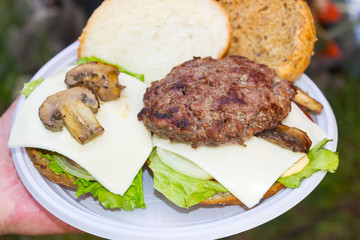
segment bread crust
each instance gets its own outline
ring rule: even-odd
[[[224,194],[220,192],[209,198],[201,202],[200,204],[207,205],[242,205],[243,203],[233,195],[229,192],[225,194]],[[268,198],[274,195],[286,187],[280,183],[279,182],[275,182],[269,190],[264,194],[263,199]]]
[[[215,0],[210,0],[215,3],[227,17],[227,21],[228,35],[227,39],[228,39],[225,45],[225,46],[221,52],[219,52],[218,57],[218,58],[222,58],[222,57],[226,56],[229,51],[231,43],[232,30],[231,23],[230,19],[226,10],[220,2]]]
[[[98,9],[105,7],[106,7],[107,4],[113,0],[104,0],[93,12],[82,31],[82,32],[78,39],[79,43],[80,43],[78,49],[77,54],[78,52],[78,56],[79,60],[83,56],[82,51],[83,53],[83,47],[85,43],[87,35],[88,35],[88,29],[92,27],[92,21],[96,21],[91,16],[98,14],[96,13],[102,11]]]
[[[34,148],[25,148],[28,155],[30,159],[35,167],[40,173],[42,175],[51,181],[61,185],[76,189],[77,185],[73,184],[76,179],[75,177],[70,179],[71,178],[68,178],[66,174],[62,173],[59,175],[55,174],[49,167],[49,163],[50,163],[48,159],[43,157],[40,155],[38,150]]]
[[[297,36],[296,41],[294,45],[293,52],[289,56],[286,62],[277,68],[276,70],[279,75],[289,80],[294,81],[301,76],[301,75],[306,69],[310,63],[311,57],[314,53],[314,44],[317,39],[315,29],[314,21],[309,7],[305,1],[301,0],[295,2],[299,3],[298,9],[299,17],[301,18],[299,32]]]
[[[271,62],[259,53],[259,44],[248,45],[246,42],[244,47],[243,37],[260,41],[260,46],[265,49],[271,44],[273,49],[282,47],[281,42],[273,41],[274,42],[264,41],[260,39],[275,32],[287,31],[287,29],[280,24],[268,26],[260,28],[252,22],[242,18],[245,12],[252,8],[256,9],[258,1],[234,0],[220,0],[220,2],[228,12],[231,23],[233,35],[228,54],[240,55],[245,56],[253,60],[267,65],[275,69],[277,73],[281,78],[293,81],[300,77],[310,63],[311,57],[313,54],[314,44],[317,39],[316,37],[314,21],[309,7],[305,1],[301,0],[285,0],[277,1],[265,0],[260,2],[266,7],[275,9],[266,13],[268,14],[264,16],[262,11],[254,11],[253,15],[257,14],[259,18],[274,19],[283,17],[278,15],[278,9],[282,9],[282,12],[286,11],[286,6],[292,6],[295,10],[293,15],[298,23],[294,32],[294,37],[291,43],[291,48],[287,53],[286,57],[274,55],[273,59],[282,59],[277,63]]]

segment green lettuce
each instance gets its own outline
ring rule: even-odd
[[[127,211],[135,210],[133,209],[138,208],[146,208],[144,201],[143,194],[142,169],[138,173],[130,186],[123,196],[116,194],[112,193],[99,183],[100,182],[79,178],[75,178],[77,179],[73,182],[78,186],[77,191],[75,194],[78,197],[85,194],[90,193],[95,198],[97,197],[100,203],[106,208],[121,208]],[[69,178],[73,178],[74,176],[68,173],[56,162],[56,158],[63,157],[59,155],[55,155],[45,154],[40,153],[41,156],[46,158],[50,161],[49,166],[50,169],[55,172],[55,174],[59,175],[64,172]]]
[[[59,158],[61,157],[60,155],[56,155],[44,154],[40,152],[39,151],[40,156],[45,158],[49,160],[49,167],[55,174],[59,175],[63,173],[67,175],[67,177],[71,179],[71,178],[75,177],[73,175],[67,172],[57,163],[56,158],[59,157]]]
[[[138,79],[143,82],[144,82],[144,75],[128,71],[128,70],[122,67],[121,66],[107,61],[93,56],[89,57],[83,57],[79,59],[76,63],[77,65],[89,62],[97,61],[113,65],[117,67],[120,71],[121,72],[125,73]]]
[[[202,180],[193,178],[179,173],[162,163],[156,153],[156,149],[154,149],[149,158],[150,162],[151,162],[149,166],[153,173],[154,179],[154,188],[163,194],[172,202],[181,207],[188,208],[199,203],[204,200],[210,197],[218,191],[223,192],[228,191],[220,183],[209,180]],[[309,163],[301,172],[290,176],[278,179],[278,181],[287,187],[291,188],[295,188],[299,187],[302,179],[309,177],[314,173],[321,170],[327,171],[333,173],[336,171],[339,163],[338,153],[333,152],[323,147],[329,140],[325,139],[318,144],[308,153]]]
[[[25,98],[29,98],[28,97],[34,90],[34,89],[42,83],[44,79],[42,77],[38,79],[27,83],[25,83],[23,88],[20,92],[20,94],[26,95],[25,96]]]
[[[149,158],[150,162],[149,167],[152,170],[154,178],[154,188],[160,192],[164,195],[171,201],[177,205],[181,207],[188,208],[199,203],[204,200],[212,196],[218,192],[227,192],[228,190],[216,181],[207,180],[203,180],[190,177],[177,172],[161,162],[159,158],[156,153],[156,147],[151,154]]]
[[[144,82],[144,76],[145,75],[132,72],[131,72],[120,66],[96,57],[93,56],[89,57],[83,57],[79,59],[76,63],[78,65],[84,63],[90,62],[97,61],[113,65],[117,67],[120,71],[136,78],[143,82]],[[21,94],[25,95],[25,98],[29,98],[27,97],[33,92],[35,88],[41,84],[44,80],[42,77],[38,79],[24,84],[24,86],[20,93]]]
[[[286,177],[282,177],[277,180],[284,185],[289,188],[295,188],[299,187],[303,178],[309,177],[314,173],[322,170],[327,171],[331,173],[335,172],[338,166],[339,162],[339,158],[338,153],[329,150],[322,147],[331,140],[324,139],[312,149],[308,152],[308,157],[310,161],[308,165],[300,172]]]
[[[93,197],[97,197],[98,199],[105,208],[122,208],[127,211],[130,211],[136,208],[145,208],[145,205],[143,197],[142,176],[142,170],[140,170],[136,176],[134,180],[128,189],[123,196],[115,194],[111,192],[104,187],[97,181],[90,181],[86,182],[79,179],[73,182],[79,186],[75,195],[78,197],[87,193],[91,193]]]

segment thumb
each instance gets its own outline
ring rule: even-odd
[[[11,125],[11,121],[19,98],[15,100],[6,111],[0,118],[0,127],[1,125],[0,132],[0,146],[6,146],[10,133]]]

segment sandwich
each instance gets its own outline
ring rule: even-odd
[[[162,80],[153,82],[144,95],[144,107],[137,116],[153,134],[153,141],[155,148],[149,159],[149,165],[154,177],[154,188],[164,194],[167,198],[178,206],[187,208],[200,203],[209,204],[244,204],[248,209],[258,204],[264,196],[268,197],[285,187],[298,187],[302,178],[310,176],[314,172],[321,170],[334,172],[338,164],[338,155],[322,147],[327,143],[326,134],[302,112],[293,101],[297,91],[291,82],[280,78],[273,69],[240,56],[228,56],[221,59],[203,58],[195,58],[176,67]]]

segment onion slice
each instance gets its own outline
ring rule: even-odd
[[[78,165],[77,166],[70,163],[67,159],[67,158],[55,155],[53,157],[60,167],[62,168],[68,173],[78,178],[81,178],[87,180],[97,180],[92,176],[84,169]]]
[[[213,178],[212,176],[202,169],[200,167],[189,160],[179,155],[161,148],[157,146],[157,154],[161,161],[166,165],[176,171],[187,176],[199,179],[208,180]]]

